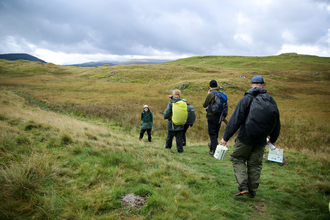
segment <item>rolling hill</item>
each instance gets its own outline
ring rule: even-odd
[[[24,53],[11,53],[9,54],[0,54],[0,59],[3,59],[11,61],[20,60],[35,61],[43,63],[47,63],[45,61],[38,58],[34,56]]]

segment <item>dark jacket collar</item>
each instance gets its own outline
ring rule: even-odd
[[[267,93],[267,90],[259,87],[255,87],[253,88],[252,88],[245,93],[245,95],[250,94],[254,96],[255,96],[262,93]]]

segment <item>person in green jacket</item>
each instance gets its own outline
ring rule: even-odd
[[[167,125],[168,135],[166,141],[165,148],[171,149],[172,147],[172,142],[175,135],[176,139],[177,150],[179,153],[183,153],[183,133],[184,125],[175,125],[172,121],[171,119],[172,115],[172,104],[181,100],[180,95],[181,97],[181,91],[177,89],[173,90],[173,94],[171,97],[170,95],[167,97],[171,99],[166,108],[163,114],[164,115],[164,119],[168,119]]]
[[[220,115],[217,115],[211,112],[209,108],[209,105],[213,105],[215,102],[215,95],[212,91],[219,93],[220,91],[216,80],[211,80],[209,84],[210,89],[209,90],[207,95],[203,103],[203,107],[206,108],[207,114],[206,114],[208,126],[208,131],[210,139],[210,143],[208,143],[209,151],[209,155],[213,157],[217,146],[218,144],[218,139],[220,127],[221,126],[220,121]]]
[[[152,142],[151,141],[151,132],[153,124],[153,114],[149,108],[148,105],[144,105],[144,107],[141,113],[141,118],[142,122],[141,125],[140,135],[138,140],[141,141],[143,138],[145,132],[147,132],[148,136],[148,143]]]

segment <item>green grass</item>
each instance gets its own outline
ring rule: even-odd
[[[97,135],[101,142],[87,139],[66,145],[61,145],[55,148],[47,148],[47,142],[31,143],[29,152],[25,152],[19,162],[7,162],[1,171],[0,180],[2,187],[1,201],[8,201],[2,204],[2,219],[20,218],[55,219],[69,218],[80,219],[103,218],[142,219],[220,219],[225,218],[244,219],[268,217],[272,219],[288,218],[293,219],[324,219],[328,218],[326,202],[329,198],[329,178],[328,173],[329,161],[293,152],[285,151],[285,165],[264,161],[260,187],[256,199],[250,199],[246,196],[236,198],[231,195],[237,189],[228,155],[224,161],[218,161],[208,156],[207,147],[203,145],[192,145],[185,148],[184,154],[178,154],[175,149],[169,150],[164,149],[161,143],[148,144],[121,140],[109,140]],[[123,206],[120,200],[123,194],[133,193],[145,197],[147,202],[143,209],[136,209]],[[10,152],[1,156],[5,158],[9,155],[21,152],[13,148]],[[228,154],[233,150],[230,145]],[[29,136],[29,131],[24,135]]]
[[[105,66],[96,68],[62,67],[51,64],[41,65],[35,62],[9,61],[0,61],[0,219],[266,219],[329,219],[330,182],[329,171],[329,135],[330,129],[329,116],[329,58],[291,54],[269,57],[194,57],[158,65]],[[281,113],[282,130],[276,146],[284,149],[284,164],[264,160],[259,190],[255,199],[250,199],[246,196],[235,198],[232,194],[238,189],[229,157],[235,137],[228,143],[229,151],[224,161],[219,161],[208,156],[208,138],[205,111],[202,107],[210,79],[216,79],[229,98],[229,119],[237,103],[249,86],[249,81],[254,74],[261,74],[267,83],[267,89],[277,102]],[[168,150],[163,147],[166,136],[166,121],[159,112],[163,112],[169,100],[166,96],[174,89],[187,84],[186,88],[182,90],[183,98],[196,107],[197,121],[187,134],[188,145],[183,154],[178,154],[175,149]],[[143,104],[148,104],[154,114],[153,143],[137,142],[140,125],[140,115]],[[144,197],[147,203],[140,209],[124,206],[120,198],[131,193]],[[224,131],[224,124],[220,131],[220,137]]]

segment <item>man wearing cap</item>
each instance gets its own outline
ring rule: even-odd
[[[216,91],[217,93],[221,92],[217,86],[217,81],[215,80],[211,80],[209,84],[210,89],[209,90],[207,95],[203,103],[203,107],[208,109],[206,109],[207,113],[206,115],[208,124],[208,131],[211,143],[208,143],[209,151],[209,155],[214,157],[214,153],[218,144],[218,135],[220,128],[220,122],[219,124],[220,119],[220,115],[217,115],[213,113],[209,110],[209,105],[213,105],[215,102],[215,95],[212,91]]]
[[[140,135],[138,140],[141,141],[143,137],[145,132],[147,132],[148,136],[148,141],[150,144],[151,140],[151,133],[153,122],[153,114],[149,108],[148,105],[144,105],[143,109],[141,113],[141,119],[142,121],[141,126]]]
[[[246,92],[237,105],[228,123],[223,137],[220,143],[225,146],[229,140],[235,133],[238,130],[237,138],[234,146],[233,151],[230,155],[234,170],[234,174],[238,184],[238,191],[233,196],[240,196],[246,194],[251,198],[254,198],[259,185],[259,181],[262,167],[263,156],[267,140],[263,137],[251,139],[248,134],[251,130],[247,131],[245,123],[249,114],[251,103],[255,96],[267,93],[267,89],[264,89],[265,84],[264,79],[260,76],[254,76],[251,81],[250,85],[251,89]],[[275,125],[270,125],[273,129],[269,135],[270,137],[270,142],[274,144],[279,136],[280,130],[280,120],[279,114],[275,116],[276,121]],[[275,101],[270,95],[270,97],[276,105]],[[251,115],[248,117],[255,117],[257,116]],[[276,108],[278,112],[277,106]]]

